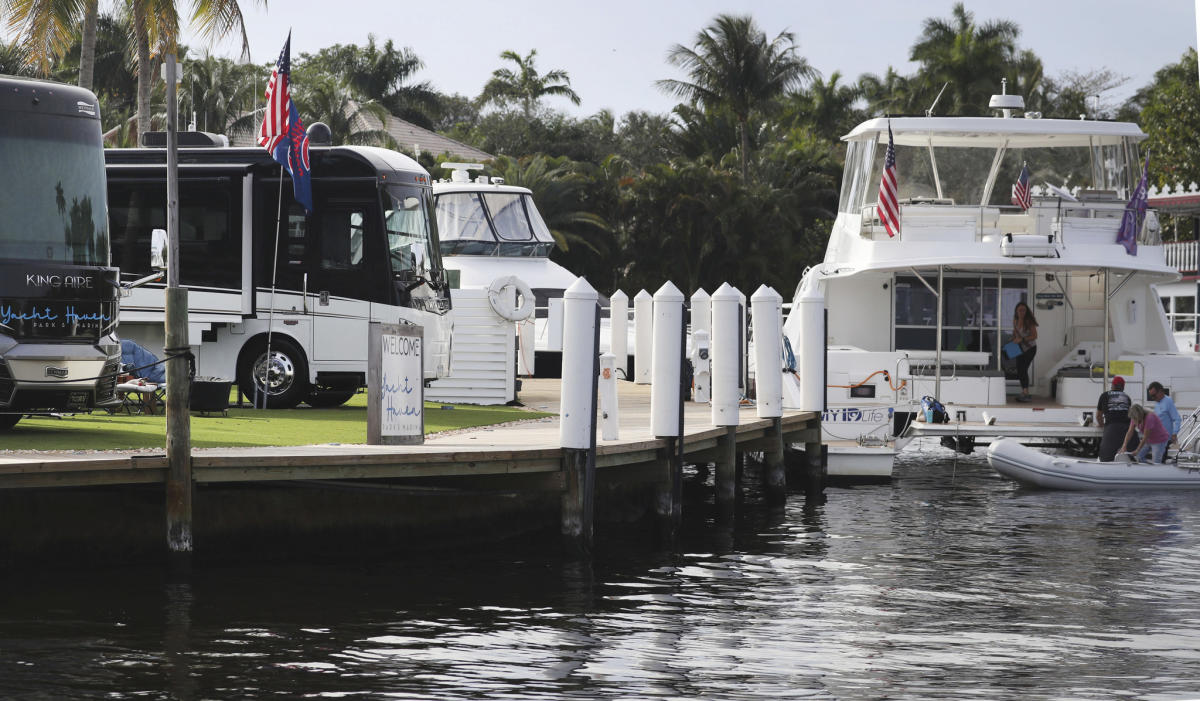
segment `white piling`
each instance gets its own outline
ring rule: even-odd
[[[711,352],[712,376],[712,421],[715,426],[726,427],[725,435],[719,446],[716,464],[716,499],[723,521],[731,517],[736,493],[737,439],[736,435],[740,409],[739,372],[741,364],[741,293],[725,282],[712,296],[712,348]]]
[[[740,292],[725,282],[712,296],[712,334],[711,345],[712,401],[712,421],[715,426],[736,426],[739,422],[740,393],[738,388],[740,351],[739,318]]]
[[[798,333],[799,347],[793,349],[798,356],[797,369],[800,378],[800,410],[823,412],[826,394],[826,382],[824,360],[826,342],[824,320],[824,298],[816,283],[804,285],[794,301],[793,314],[798,314]]]
[[[782,416],[782,342],[781,327],[782,299],[778,292],[763,284],[751,297],[753,333],[755,344],[756,409],[759,418],[773,418]]]
[[[589,552],[592,545],[594,505],[599,332],[598,294],[583,278],[579,278],[564,292],[562,371],[560,398],[560,443],[563,455],[564,488],[561,499],[561,531],[569,548],[579,552]]]
[[[619,440],[619,410],[617,394],[615,362],[616,358],[611,352],[600,355],[599,399],[601,436],[603,440]]]
[[[610,296],[610,351],[615,357],[615,370],[619,379],[630,379],[628,372],[628,309],[629,305],[628,296],[623,291],[618,289]]]
[[[683,346],[683,310],[684,296],[669,280],[653,296],[654,323],[653,328],[653,355],[651,397],[651,422],[652,434],[657,437],[678,436],[681,404],[681,366]]]
[[[652,379],[653,327],[653,298],[644,288],[634,297],[635,350],[634,355],[634,363],[635,383],[640,384],[649,384]]]
[[[701,287],[691,295],[690,323],[691,327],[692,341],[694,346],[696,332],[704,331],[711,341],[711,296]]]
[[[592,445],[591,431],[594,425],[595,398],[593,392],[598,350],[595,346],[597,293],[584,278],[578,278],[563,294],[563,342],[560,399],[560,446],[564,448],[587,449]]]
[[[693,400],[697,403],[708,403],[711,399],[711,368],[709,331],[703,329],[692,333],[691,360],[693,367]]]

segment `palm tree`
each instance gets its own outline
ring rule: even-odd
[[[532,119],[542,98],[549,96],[565,97],[575,105],[581,105],[581,99],[570,86],[570,79],[566,71],[558,69],[542,74],[537,73],[535,57],[537,52],[535,48],[524,57],[511,50],[502,51],[500,58],[516,63],[516,71],[505,68],[496,69],[482,91],[478,101],[481,106],[491,103],[503,105],[515,102],[520,104],[526,120]]]
[[[184,62],[185,79],[180,88],[180,109],[185,118],[194,118],[197,129],[227,133],[232,132],[231,126],[243,115],[251,111],[257,89],[250,73],[256,74],[262,69],[250,64],[236,64],[232,60],[207,54],[201,59]]]
[[[377,145],[392,148],[397,146],[389,134],[366,119],[368,115],[382,125],[387,117],[387,112],[381,105],[372,101],[360,102],[353,100],[336,79],[327,75],[316,75],[296,87],[295,99],[304,105],[312,120],[324,122],[330,129],[333,144]]]
[[[860,85],[840,83],[842,76],[840,72],[834,71],[826,82],[819,77],[814,78],[808,88],[791,96],[790,105],[795,111],[794,118],[797,122],[809,126],[820,136],[834,143],[860,121],[860,112],[854,106],[864,94]]]
[[[410,48],[397,49],[391,39],[387,40],[382,47],[377,46],[375,35],[369,35],[365,47],[337,45],[322,50],[312,57],[306,57],[305,64],[312,69],[341,77],[356,99],[377,102],[390,113],[425,128],[433,128],[433,122],[429,115],[439,107],[438,96],[429,82],[411,83],[411,79],[425,64]]]
[[[911,98],[912,92],[909,78],[901,75],[890,65],[883,77],[872,74],[862,74],[858,80],[858,87],[867,104],[867,113],[872,116],[879,116],[891,113],[900,113],[906,110]]]
[[[581,208],[590,179],[574,169],[574,164],[565,157],[552,158],[540,155],[518,159],[502,156],[493,161],[489,170],[504,178],[505,183],[530,189],[537,208],[559,247],[564,251],[569,250],[572,244],[579,244],[598,254],[598,249],[586,235],[592,231],[608,231],[608,225],[600,216]]]
[[[81,82],[87,69],[94,62],[96,34],[96,0],[0,0],[0,10],[7,16],[9,29],[21,32],[20,44],[28,51],[28,60],[44,75],[49,72],[50,61],[67,53],[80,27],[83,31],[80,66]],[[132,20],[133,30],[130,38],[136,60],[138,81],[137,122],[139,131],[149,130],[150,122],[150,99],[157,66],[155,56],[176,52],[180,26],[175,0],[122,0],[121,5]],[[205,39],[223,38],[235,30],[241,35],[243,55],[248,56],[248,40],[238,0],[191,0],[191,19]],[[265,7],[267,0],[254,0]]]
[[[743,182],[748,178],[749,124],[751,114],[757,111],[767,111],[777,99],[815,73],[806,60],[797,54],[794,34],[785,30],[770,41],[749,16],[735,16],[722,14],[708,27],[698,33],[693,48],[676,45],[668,52],[668,62],[684,70],[690,76],[687,81],[669,79],[656,82],[661,89],[705,109],[724,107],[737,121],[741,148],[740,158]]]
[[[922,83],[922,96],[931,103],[943,85],[949,85],[938,108],[952,114],[980,114],[986,107],[989,96],[995,93],[1001,78],[1007,75],[1016,55],[1016,41],[1020,31],[1015,22],[998,20],[976,25],[973,14],[960,2],[954,5],[951,19],[929,18],[925,20],[922,33],[911,49],[910,59],[922,64],[918,75]]]

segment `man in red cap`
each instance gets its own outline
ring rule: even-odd
[[[1122,444],[1129,425],[1129,412],[1132,402],[1130,398],[1123,390],[1125,382],[1121,376],[1113,376],[1111,380],[1112,389],[1101,394],[1098,401],[1096,412],[1097,425],[1103,429],[1098,459],[1103,462],[1112,462]]]

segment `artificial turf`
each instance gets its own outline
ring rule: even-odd
[[[335,443],[364,444],[367,438],[367,417],[366,394],[359,393],[343,406],[316,410],[305,406],[284,410],[258,410],[247,408],[229,408],[227,417],[217,413],[201,414],[193,413],[191,423],[191,442],[194,447],[236,447],[305,445]],[[0,433],[0,450],[112,450],[165,448],[165,417],[161,415],[129,415],[99,411],[94,413],[53,417],[25,417],[12,429]],[[550,414],[511,407],[452,405],[425,402],[425,431],[429,433],[543,417]]]

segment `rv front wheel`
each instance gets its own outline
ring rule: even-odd
[[[294,343],[286,339],[276,338],[271,342],[270,359],[268,364],[266,341],[261,341],[243,354],[238,373],[238,381],[243,393],[254,403],[260,406],[265,392],[266,407],[272,409],[293,408],[303,401],[310,392],[307,366],[303,354]]]
[[[0,430],[6,430],[12,428],[19,422],[22,417],[22,414],[17,413],[13,414],[0,414]]]

